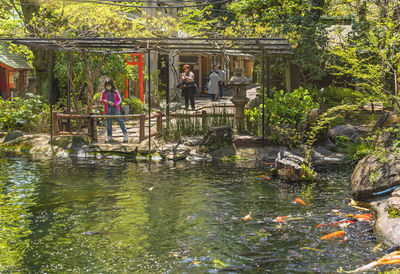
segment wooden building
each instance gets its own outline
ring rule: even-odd
[[[13,53],[9,49],[7,43],[0,43],[0,96],[4,99],[8,99],[12,98],[16,96],[23,97],[27,91],[29,84],[29,80],[28,76],[29,72],[32,68],[28,61],[23,57]]]

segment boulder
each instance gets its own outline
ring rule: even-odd
[[[185,160],[189,154],[190,152],[190,148],[184,145],[179,144],[175,145],[169,144],[171,145],[164,145],[159,152],[161,157],[164,159],[172,160],[174,161]]]
[[[53,136],[53,140],[50,142],[54,145],[64,149],[78,148],[91,143],[91,139],[89,136],[85,135],[74,136],[70,135],[64,135],[62,136]]]
[[[373,197],[373,193],[379,192],[395,186],[400,185],[400,158],[392,153],[387,153],[384,159],[378,157],[374,155],[367,156],[360,161],[358,163],[351,177],[351,182],[352,194],[355,199],[367,199]]]
[[[181,143],[187,146],[199,146],[202,142],[202,137],[195,137],[189,136],[191,137],[185,136],[180,138],[179,143]]]
[[[400,229],[398,229],[400,225],[400,218],[390,218],[388,212],[388,199],[374,199],[370,204],[373,210],[377,212],[378,217],[375,223],[375,228],[378,233],[385,238],[385,242],[386,242],[390,245],[400,245]]]
[[[231,128],[227,126],[223,126],[212,128],[207,132],[202,141],[199,148],[199,152],[203,153],[207,153],[211,154],[213,158],[220,157],[225,157],[223,156],[229,157],[235,154],[235,148],[233,142],[233,132]]]
[[[149,141],[147,138],[141,142],[138,147],[137,152],[143,155],[152,154],[156,152],[159,145],[157,141],[153,139],[151,139],[151,148],[149,152]]]
[[[389,147],[392,146],[395,141],[398,141],[399,137],[400,127],[399,125],[393,125],[390,127],[394,129],[392,130],[383,130],[383,131],[380,136],[379,139],[385,147]]]
[[[388,199],[388,207],[395,210],[400,211],[400,197],[392,197]]]
[[[24,135],[25,134],[21,131],[19,130],[16,130],[9,132],[5,137],[3,141],[4,143],[12,141]]]
[[[311,158],[312,162],[315,166],[324,167],[330,167],[333,165],[341,165],[347,163],[345,154],[340,153],[334,153],[323,146],[319,146],[311,150]]]
[[[400,188],[398,188],[396,189],[392,192],[392,197],[400,197]]]
[[[369,131],[366,130],[358,126],[346,125],[340,125],[333,128],[328,131],[328,138],[335,143],[336,143],[337,140],[339,136],[348,137],[350,141],[356,142],[360,140],[361,137],[366,137],[369,132]]]
[[[303,164],[305,164],[305,159],[302,157],[293,154],[287,151],[282,151],[278,153],[278,157],[275,161],[276,168],[278,173],[278,177],[282,180],[290,182],[293,181],[301,181],[304,174],[304,171],[302,165]]]

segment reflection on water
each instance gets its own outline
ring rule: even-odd
[[[283,184],[275,180],[260,180],[256,177],[267,172],[266,167],[252,168],[239,167],[234,164],[182,164],[176,167],[166,164],[148,165],[117,161],[91,162],[77,162],[54,160],[42,162],[2,155],[0,159],[1,197],[0,209],[2,217],[0,242],[2,271],[42,272],[68,271],[87,272],[216,272],[220,270],[281,273],[296,272],[332,272],[339,268],[352,269],[383,253],[373,254],[372,249],[378,244],[368,223],[357,223],[346,228],[348,239],[344,241],[320,241],[322,235],[339,230],[335,227],[316,228],[316,224],[337,221],[342,217],[331,212],[333,208],[345,214],[358,212],[349,206],[349,172],[326,173],[325,179],[317,184],[304,186]],[[313,205],[303,206],[292,203],[296,197],[301,197]],[[288,215],[293,219],[281,223],[272,222],[276,217]],[[252,219],[248,221],[241,220],[250,211]]]

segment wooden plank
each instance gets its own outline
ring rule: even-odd
[[[90,134],[83,132],[58,132],[55,136],[59,135],[63,135],[64,137],[64,135],[79,136],[84,136],[84,135],[88,136]]]
[[[159,111],[157,117],[157,132],[159,132],[159,134],[162,130],[162,118],[163,116],[161,111]]]
[[[55,111],[53,111],[52,114],[52,134],[54,137],[57,133],[59,129],[58,126],[58,113]]]
[[[139,142],[142,142],[145,138],[145,116],[143,113],[141,116],[140,114],[140,118],[139,133]]]

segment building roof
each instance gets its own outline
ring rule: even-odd
[[[7,66],[12,68],[15,69],[27,70],[32,68],[28,61],[23,57],[11,52],[8,47],[9,46],[5,43],[1,43],[0,41],[0,63],[2,63]]]

